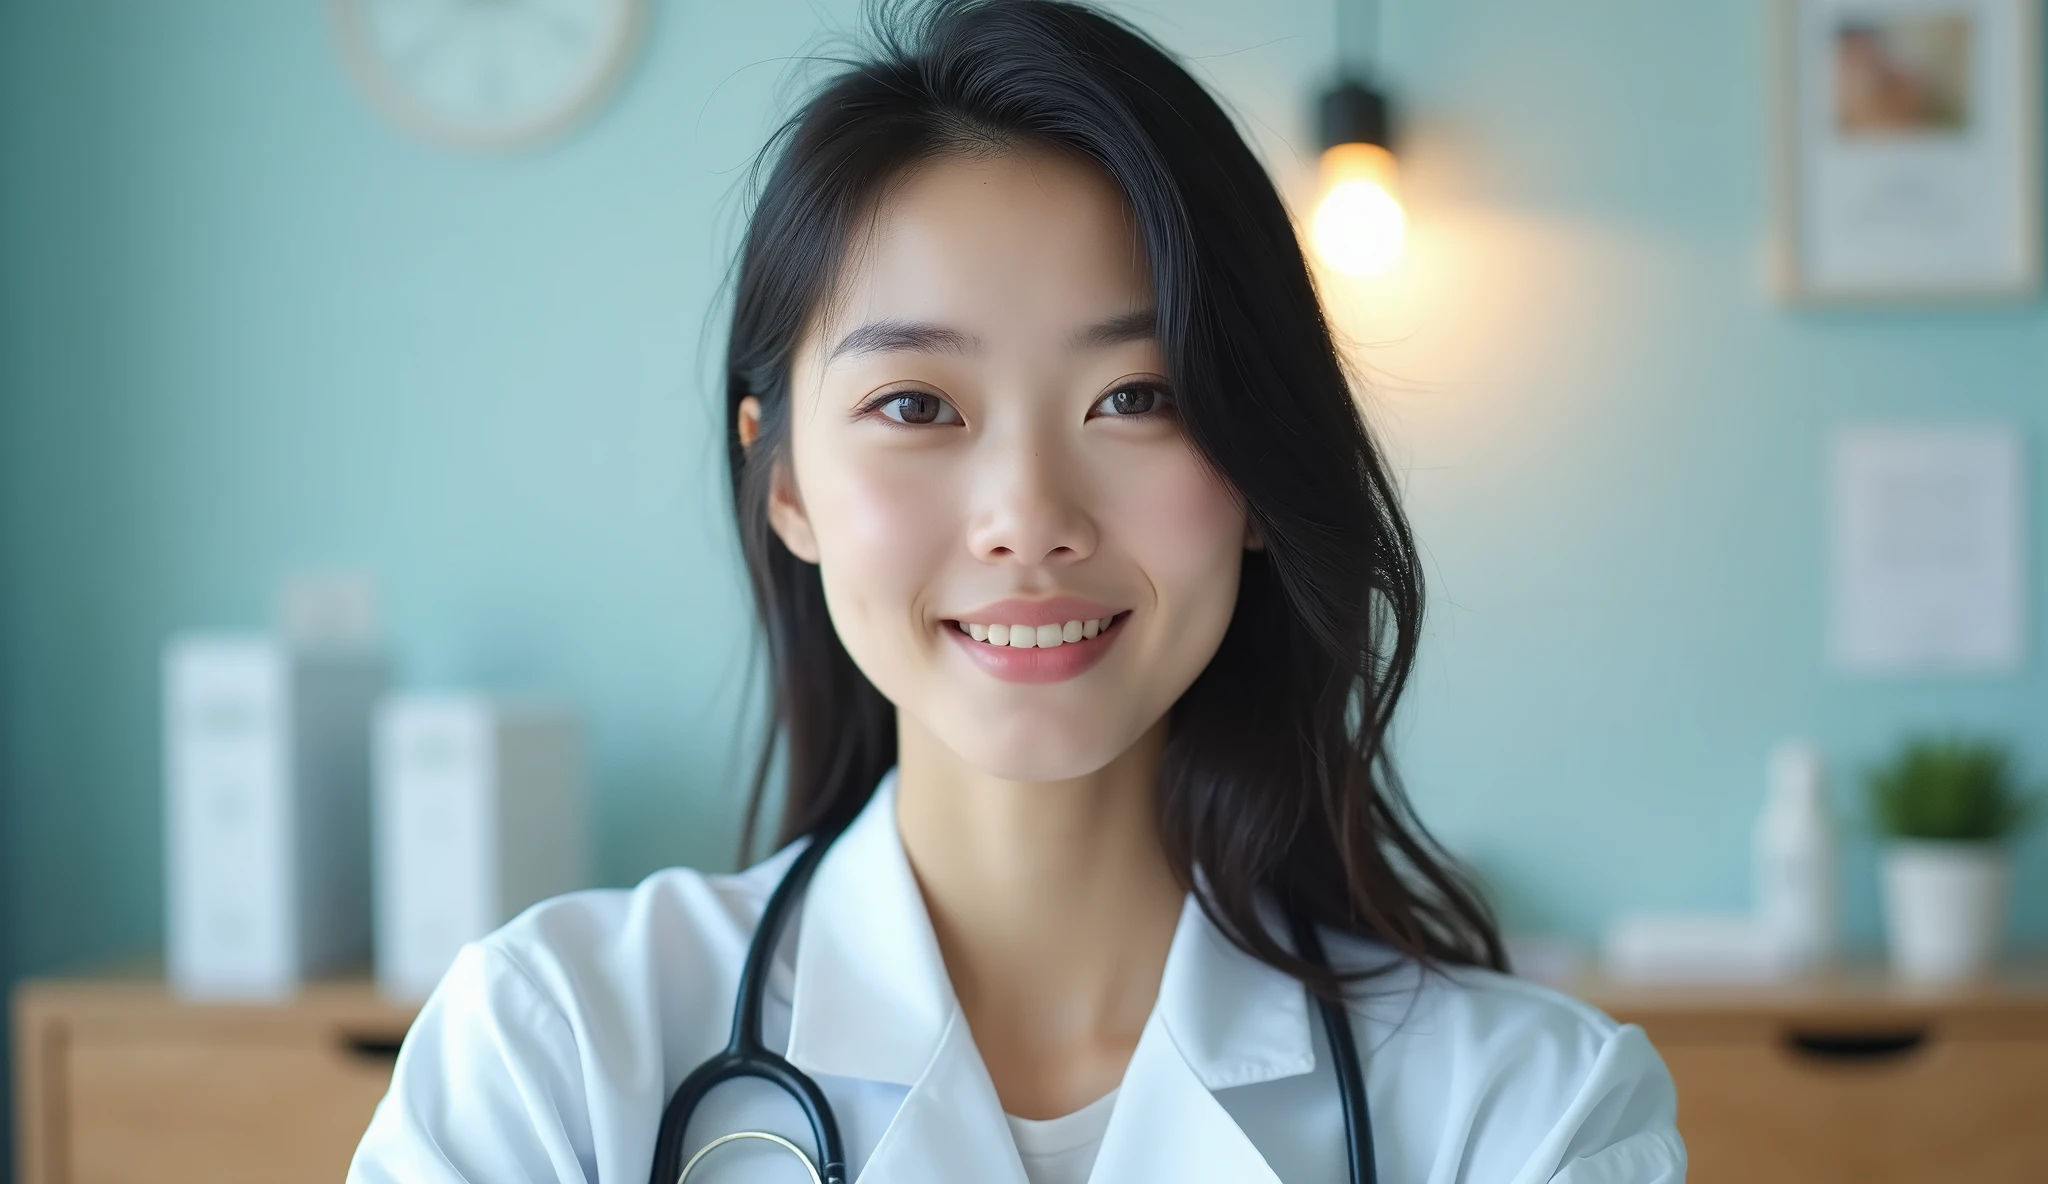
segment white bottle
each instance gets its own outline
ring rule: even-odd
[[[1805,741],[1789,740],[1778,745],[1769,758],[1769,791],[1755,831],[1755,880],[1758,920],[1776,949],[1780,965],[1787,973],[1807,973],[1827,965],[1837,953],[1838,921],[1837,839],[1824,794],[1822,762],[1816,749]]]

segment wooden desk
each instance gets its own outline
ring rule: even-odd
[[[1588,980],[1576,991],[1616,1017],[1643,1025],[1673,1071],[1694,1184],[1967,1181],[1976,1184],[2048,1182],[2048,964],[1964,989],[1914,992],[1869,971],[1771,987],[1638,987]],[[23,983],[14,1000],[19,1184],[316,1184],[337,1182],[388,1079],[391,1057],[414,1012],[383,1000],[366,981],[323,982],[275,1006],[189,1004],[174,998],[152,977]]]
[[[387,1003],[366,980],[311,984],[288,1002],[272,1005],[192,1004],[173,997],[158,978],[32,981],[18,987],[13,1006],[18,1184],[290,1184],[340,1181],[371,1113],[388,1086],[392,1057],[416,1009]]]
[[[1689,1149],[1692,1184],[1807,1184],[1960,1181],[1971,1184],[2048,1183],[2048,963],[2011,969],[1992,981],[1948,989],[1909,988],[1867,967],[1805,982],[1767,986],[1627,986],[1595,980],[1580,984],[1576,993],[1621,1020],[1643,1025],[1677,1081],[1679,1127]]]

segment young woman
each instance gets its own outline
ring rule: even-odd
[[[581,892],[537,907],[460,956],[412,1029],[350,1175],[360,1182],[853,1180],[882,1184],[1384,1180],[1648,1184],[1684,1176],[1670,1078],[1639,1030],[1508,976],[1488,910],[1409,814],[1385,749],[1388,724],[1415,653],[1422,589],[1393,486],[1356,410],[1286,209],[1226,114],[1166,53],[1113,18],[1049,0],[965,0],[895,14],[876,57],[834,78],[784,130],[741,257],[727,371],[731,469],[741,537],[772,660],[775,722],[749,818],[779,768],[782,852],[736,876],[661,871],[630,891]]]

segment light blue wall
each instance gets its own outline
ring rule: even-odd
[[[296,565],[359,564],[379,575],[406,684],[553,688],[587,708],[594,754],[596,867],[613,884],[673,861],[725,865],[735,834],[744,599],[722,500],[711,372],[720,282],[736,230],[741,169],[791,91],[791,58],[845,2],[659,0],[647,50],[613,104],[572,138],[535,154],[475,159],[424,146],[375,117],[345,79],[316,3],[0,3],[0,939],[0,975],[48,968],[157,941],[160,873],[155,676],[158,646],[175,628],[261,625],[278,576]],[[1756,2],[1648,6],[1616,0],[1388,0],[1386,62],[1406,106],[1418,246],[1461,256],[1384,353],[1377,415],[1404,466],[1434,593],[1427,654],[1403,732],[1407,769],[1423,814],[1486,870],[1516,924],[1591,936],[1616,909],[1740,907],[1765,749],[1782,734],[1810,733],[1841,763],[1862,762],[1907,726],[1958,723],[2007,731],[2047,771],[2048,677],[1861,683],[1829,673],[1822,660],[1823,433],[1845,419],[1988,417],[2020,422],[2035,442],[2048,415],[2048,313],[2041,307],[1821,314],[1772,306],[1757,277],[1765,208],[1764,17]],[[1306,179],[1305,101],[1329,68],[1329,3],[1155,3],[1134,11],[1224,91],[1293,193]],[[2048,846],[2023,849],[2016,930],[2048,938]],[[1849,868],[1855,933],[1874,934],[1872,871],[1863,846]]]
[[[1428,816],[1490,875],[1512,922],[1590,935],[1619,909],[1747,907],[1749,842],[1769,746],[1783,735],[1811,735],[1835,765],[1834,793],[1846,812],[1861,808],[1854,774],[1912,728],[1955,725],[2012,736],[2037,774],[2048,770],[2048,645],[2015,678],[1867,680],[1831,672],[1824,657],[1826,435],[1844,421],[1981,419],[2016,423],[2037,451],[2048,419],[2048,309],[2042,305],[1851,312],[1788,311],[1767,298],[1762,280],[1768,191],[1765,4],[1428,2],[1389,5],[1389,60],[1418,117],[1415,173],[1429,172],[1429,208],[1487,248],[1420,331],[1434,347],[1391,347],[1382,418],[1410,464],[1410,503],[1434,580],[1433,617],[1407,737],[1408,770]],[[2048,844],[2038,832],[2018,853],[2014,932],[2037,943],[2048,934]],[[1846,912],[1853,937],[1875,942],[1878,924],[1872,844],[1859,833],[1848,851]],[[2034,479],[2031,632],[2042,638],[2048,505]],[[1407,381],[1404,362],[1463,376],[1438,388]]]

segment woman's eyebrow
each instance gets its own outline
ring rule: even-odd
[[[939,353],[971,353],[980,349],[982,342],[975,336],[936,323],[893,319],[866,323],[848,333],[832,350],[826,361],[868,353],[904,351]]]
[[[1072,341],[1075,348],[1102,348],[1155,337],[1157,329],[1156,308],[1143,308],[1108,318],[1077,333]]]
[[[865,354],[898,351],[963,354],[977,352],[984,345],[979,337],[937,323],[896,319],[885,319],[863,324],[843,337],[832,349],[826,361]],[[1156,309],[1145,308],[1112,316],[1077,332],[1071,341],[1074,349],[1103,348],[1156,336]]]

